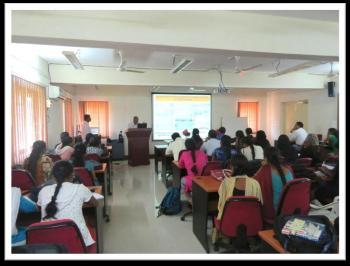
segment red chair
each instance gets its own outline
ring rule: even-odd
[[[252,196],[232,196],[226,200],[221,220],[214,219],[215,227],[219,235],[222,235],[236,240],[235,243],[235,248],[241,249],[242,248],[247,248],[247,237],[254,237],[258,235],[258,231],[262,230],[263,226],[262,211],[261,204],[257,198]],[[216,252],[221,244],[218,240],[214,245],[214,249]]]
[[[51,158],[52,160],[52,162],[54,162],[62,160],[60,156],[55,154],[48,154],[47,156]]]
[[[101,162],[101,158],[98,154],[94,153],[88,153],[90,154],[86,154],[85,159],[86,160],[93,160],[99,162]]]
[[[86,186],[94,186],[93,179],[92,175],[91,174],[86,168],[82,167],[75,167],[74,169],[75,175],[79,177],[80,181]]]
[[[301,164],[305,166],[306,167],[310,167],[312,163],[312,158],[300,158],[296,160],[297,165],[298,164]]]
[[[26,244],[60,244],[64,245],[67,249],[69,253],[96,253],[96,244],[86,247],[82,236],[80,231],[78,227],[73,220],[69,219],[59,219],[61,220],[39,222],[32,224],[27,228],[26,235]]]
[[[201,176],[210,176],[210,172],[213,170],[216,170],[223,169],[222,164],[222,162],[220,161],[209,161],[205,166],[202,171]]]
[[[276,216],[281,215],[287,215],[296,214],[307,215],[309,211],[310,207],[310,198],[311,194],[310,191],[311,187],[311,183],[310,179],[304,178],[298,178],[287,182],[282,191],[278,206],[277,213],[276,211]]]
[[[20,169],[13,169],[12,172],[12,187],[17,187],[21,189],[22,191],[25,190],[29,190],[33,187],[35,186],[35,181],[30,172],[26,170]]]

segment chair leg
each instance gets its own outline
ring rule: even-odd
[[[181,218],[181,221],[185,221],[185,217],[191,215],[192,214],[192,210],[188,212],[187,212],[184,214],[183,215]]]

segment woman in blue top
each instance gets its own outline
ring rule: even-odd
[[[230,160],[232,156],[237,154],[237,151],[231,147],[231,137],[227,135],[223,135],[220,142],[221,145],[222,146],[216,149],[215,149],[212,155],[212,158],[213,162],[215,160],[223,162],[223,167],[224,167],[228,166],[226,165],[229,159]]]
[[[87,169],[87,170],[91,172],[94,180],[95,185],[99,185],[99,183],[97,179],[94,174],[94,170],[95,166],[99,166],[102,164],[94,160],[85,160],[84,158],[86,154],[86,148],[84,144],[82,143],[80,143],[75,146],[74,153],[73,152],[71,161],[73,165],[73,167],[83,167]]]
[[[284,185],[289,181],[293,180],[293,175],[289,168],[281,164],[281,160],[277,149],[273,147],[267,147],[264,151],[265,162],[269,165],[271,166],[271,176],[273,196],[273,206],[276,212],[277,210],[279,201],[281,192],[282,192]]]

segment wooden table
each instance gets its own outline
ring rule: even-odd
[[[174,187],[181,188],[181,179],[182,177],[187,175],[187,173],[186,169],[180,167],[178,161],[173,160],[171,166],[172,164],[172,170],[173,182],[172,186]]]
[[[103,174],[103,187],[104,203],[104,207],[103,212],[105,218],[108,223],[110,219],[109,220],[108,210],[109,208],[107,202],[107,196],[108,192],[107,189],[108,185],[107,174],[107,163],[102,163],[102,168],[98,170],[94,170],[95,175]]]
[[[86,223],[93,226],[96,230],[96,235],[97,253],[103,253],[103,224],[104,226],[103,220],[103,216],[104,200],[99,198],[97,207],[90,205],[86,203],[83,204],[83,210],[84,216]],[[28,227],[30,224],[42,221],[41,220],[41,211],[39,208],[38,211],[34,213],[19,213],[17,219],[16,225],[21,226]],[[91,190],[94,190],[94,192],[102,195],[102,186],[94,186],[92,187],[87,187]]]
[[[161,164],[161,174],[162,180],[165,186],[167,186],[167,170],[168,170],[172,167],[171,164],[173,157],[172,155],[166,155],[165,152],[168,145],[163,144],[161,145],[155,145],[154,149],[155,159],[155,172],[157,176],[159,172],[159,171],[158,165],[160,160]]]
[[[261,239],[272,248],[279,253],[289,253],[284,249],[280,243],[274,236],[275,234],[273,230],[271,229],[269,230],[267,230],[259,231],[258,234]]]
[[[221,182],[210,176],[198,176],[192,178],[192,199],[193,221],[193,232],[208,254],[209,252],[209,248],[207,236],[207,223],[210,213],[214,213],[217,209],[219,194],[218,196],[218,192]]]
[[[113,186],[111,184],[111,175],[113,175],[113,170],[111,156],[109,153],[108,156],[102,157],[101,158],[101,163],[107,163],[108,171],[107,181],[108,195],[112,195],[112,188]]]

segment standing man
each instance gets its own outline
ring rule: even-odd
[[[303,123],[299,121],[297,122],[296,122],[293,128],[289,137],[289,138],[292,143],[294,142],[293,147],[298,153],[300,151],[305,140],[308,134],[304,128],[303,127]]]
[[[128,124],[128,128],[138,128],[138,124],[139,118],[136,116],[133,117],[133,122],[132,122]]]
[[[89,123],[91,120],[91,118],[89,114],[84,114],[84,120],[82,128],[82,137],[83,141],[85,141],[86,135],[89,133],[91,133],[91,129],[90,128]]]

